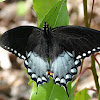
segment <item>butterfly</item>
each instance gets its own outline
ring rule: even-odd
[[[79,26],[63,26],[50,29],[48,23],[45,22],[43,25],[43,29],[37,28],[39,27],[29,26],[23,26],[17,27],[7,31],[0,37],[0,46],[5,49],[11,52],[17,56],[18,57],[24,60],[25,67],[27,68],[27,71],[31,78],[31,79],[37,83],[37,87],[39,84],[43,84],[45,82],[47,83],[49,80],[49,75],[51,75],[55,84],[57,84],[61,85],[65,87],[65,89],[67,88],[66,83],[67,85],[67,82],[72,80],[73,75],[77,74],[77,69],[81,64],[81,59],[85,59],[84,58],[89,56],[94,53],[100,51],[100,31],[92,29]]]

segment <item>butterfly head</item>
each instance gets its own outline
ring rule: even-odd
[[[48,26],[49,26],[47,22],[44,22],[43,27],[43,31],[46,32],[50,29],[49,28]]]

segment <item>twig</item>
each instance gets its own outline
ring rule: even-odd
[[[86,70],[91,69],[91,67],[88,67],[84,69],[79,75],[75,81],[76,81],[76,84],[74,94],[75,94],[77,87],[80,77],[83,75]]]
[[[97,90],[89,88],[87,88],[85,89],[91,90],[97,93]]]

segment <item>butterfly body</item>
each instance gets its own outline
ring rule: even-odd
[[[18,57],[24,60],[24,63],[27,69],[28,73],[32,79],[33,80],[38,84],[42,84],[44,82],[48,82],[48,76],[51,75],[52,75],[54,82],[64,86],[66,89],[66,83],[72,79],[72,76],[76,74],[77,72],[77,67],[81,65],[80,59],[82,59],[98,51],[100,51],[100,31],[95,30],[83,27],[77,26],[63,26],[50,29],[49,28],[47,23],[44,23],[43,28],[43,29],[31,26],[21,26],[10,30],[4,33],[0,38],[0,46],[16,55]]]

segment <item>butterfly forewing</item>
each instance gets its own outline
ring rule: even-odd
[[[26,54],[26,50],[27,44],[29,40],[29,36],[30,38],[31,34],[35,34],[33,35],[36,36],[41,32],[36,28],[32,26],[22,26],[15,28],[8,31],[3,34],[0,39],[0,45],[5,49],[13,53],[17,56],[23,59],[25,59]],[[33,30],[34,28],[34,32]]]
[[[86,58],[84,57],[88,56],[97,51],[100,50],[100,31],[95,30],[83,27],[77,26],[66,26],[62,27],[64,26],[61,27],[52,29],[51,31],[53,32],[53,35],[56,40],[60,46],[64,47],[65,52],[66,51],[69,51],[71,53],[73,50],[75,53],[75,57],[82,56],[78,58]]]

